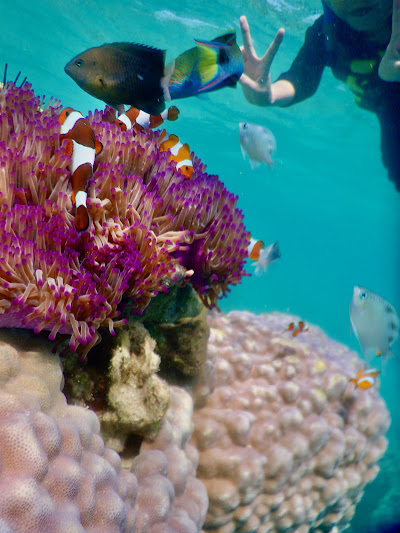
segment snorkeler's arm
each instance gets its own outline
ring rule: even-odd
[[[260,59],[257,55],[254,49],[249,26],[246,17],[242,16],[240,19],[243,43],[241,49],[244,61],[244,72],[239,80],[241,84],[245,98],[252,104],[262,106],[278,105],[282,102],[289,103],[294,95],[294,89],[291,83],[285,81],[275,84],[271,84],[270,75],[270,66],[276,54],[283,39],[284,31],[282,28],[278,31],[273,41],[264,55]]]
[[[272,84],[272,89],[276,84],[287,83],[292,84],[294,95],[290,101],[281,101],[280,106],[288,106],[302,101],[313,95],[316,91],[320,82],[327,58],[324,40],[325,40],[323,29],[323,16],[320,16],[311,27],[307,29],[304,43],[297,55],[288,71],[283,73],[278,77],[277,81]]]
[[[390,82],[400,82],[400,0],[393,0],[392,25],[392,29],[391,38],[384,55],[380,63],[378,73],[382,80]]]

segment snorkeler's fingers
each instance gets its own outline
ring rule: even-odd
[[[265,84],[261,84],[257,81],[255,81],[245,74],[242,74],[239,80],[242,86],[247,88],[257,93],[266,91],[266,87],[262,87],[262,85],[267,85]],[[268,82],[269,78],[267,78]]]
[[[249,25],[245,16],[241,16],[240,19],[240,24],[244,49],[247,56],[252,56],[256,57],[256,54],[252,41]]]
[[[266,71],[270,69],[271,64],[283,40],[285,31],[283,28],[280,28],[271,44],[262,58]]]

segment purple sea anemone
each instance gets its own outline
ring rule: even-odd
[[[90,114],[89,120],[104,149],[95,162],[93,176],[87,187],[90,225],[87,231],[79,233],[74,227],[75,207],[72,202],[69,166],[71,161],[60,141],[58,117],[61,108],[48,106],[41,111],[42,101],[34,95],[29,84],[19,88],[9,82],[0,91],[0,326],[32,328],[37,332],[48,329],[53,340],[58,332],[71,334],[70,347],[73,351],[83,344],[85,353],[100,340],[99,326],[108,326],[111,332],[123,322],[118,306],[122,299],[129,299],[133,310],[140,314],[158,291],[166,291],[166,281],[177,278],[177,267],[186,269],[186,280],[190,280],[208,308],[216,306],[217,299],[227,292],[229,285],[240,282],[247,253],[247,234],[242,221],[243,215],[236,207],[237,198],[228,192],[217,177],[204,174],[205,167],[195,157],[193,178],[188,181],[177,171],[167,152],[159,152],[157,144],[158,132],[139,133],[125,132],[104,120],[101,111]]]

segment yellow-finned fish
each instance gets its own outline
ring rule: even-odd
[[[225,87],[236,87],[238,81],[244,70],[243,57],[239,47],[236,42],[236,35],[234,31],[215,38],[211,41],[195,40],[196,46],[179,55],[172,64],[167,67],[167,71],[171,72],[168,82],[167,93],[171,99],[184,98],[201,94]]]
[[[355,286],[350,306],[350,319],[353,330],[360,344],[362,350],[367,360],[370,360],[371,356],[381,355],[384,358],[391,355],[391,347],[399,335],[399,318],[394,307],[377,294],[365,288]]]

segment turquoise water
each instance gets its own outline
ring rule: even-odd
[[[245,101],[240,88],[212,93],[208,99],[186,99],[178,103],[182,115],[172,128],[207,165],[209,174],[218,174],[229,190],[239,195],[239,205],[245,214],[245,223],[253,235],[267,243],[279,240],[282,256],[260,279],[254,276],[244,279],[221,304],[221,310],[245,309],[255,312],[288,311],[322,327],[330,336],[359,351],[359,345],[350,331],[348,310],[354,284],[364,286],[380,294],[400,311],[399,242],[400,194],[395,191],[380,160],[378,123],[374,115],[355,106],[352,95],[344,84],[335,79],[327,68],[318,91],[313,98],[289,109],[256,108]],[[286,27],[286,36],[272,67],[272,79],[288,68],[302,42],[305,30],[322,10],[319,1],[256,0],[252,1],[227,0],[188,2],[167,0],[163,2],[42,1],[30,2],[19,0],[7,3],[3,0],[0,21],[0,65],[9,62],[9,80],[20,70],[26,75],[37,93],[59,98],[62,103],[84,112],[101,107],[102,103],[83,92],[64,72],[64,65],[79,52],[105,42],[130,41],[143,43],[166,49],[168,61],[193,45],[193,38],[210,39],[232,28],[238,30],[240,14],[248,17],[257,52],[262,55],[279,27]],[[390,455],[385,464],[385,472],[370,486],[353,522],[353,532],[367,531],[367,523],[385,511],[397,513],[383,501],[382,483],[387,487],[395,482],[387,477],[387,470],[396,469],[399,461],[395,440],[400,434],[400,419],[397,385],[400,373],[400,358],[390,361],[380,389],[394,419],[389,433]],[[238,138],[238,124],[242,121],[258,123],[273,131],[277,140],[276,165],[270,170],[265,165],[252,172],[248,161],[243,161]],[[392,350],[400,356],[400,342]],[[400,495],[400,476],[396,477]]]

